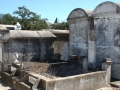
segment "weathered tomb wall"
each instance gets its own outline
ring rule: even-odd
[[[9,63],[13,61],[14,59],[14,52],[17,52],[19,56],[18,60],[21,61],[40,61],[47,60],[51,60],[53,56],[53,52],[52,43],[45,40],[44,41],[34,40],[26,40],[22,39],[24,40],[11,40],[6,43],[4,43],[4,57],[3,55],[4,59],[4,62]]]
[[[88,32],[88,68],[93,69],[95,69],[96,55],[96,51],[94,37],[94,21],[92,17],[89,18],[90,24],[90,30]]]
[[[45,89],[48,90],[93,90],[104,87],[108,85],[109,85],[109,83],[106,79],[107,75],[106,77],[106,71],[103,71],[99,72],[95,72],[89,73],[78,75],[67,77],[50,80],[48,78],[46,82],[45,86],[46,85]]]
[[[111,58],[113,62],[112,67],[112,77],[118,79],[120,79],[120,72],[118,71],[120,68],[118,64],[120,64],[120,42],[119,44],[120,40],[119,41],[120,37],[120,7],[119,5],[112,2],[104,2],[97,6],[95,10],[94,10],[92,14],[94,19],[94,30],[95,36],[96,52],[96,58],[97,62],[96,63],[96,67],[101,67],[101,60],[104,58]]]
[[[44,31],[38,31],[40,32],[34,31],[7,31],[9,32],[3,31],[2,34],[2,42],[3,56],[2,60],[3,58],[3,63],[11,63],[14,59],[14,53],[17,52],[18,54],[18,60],[21,61],[43,61],[48,60],[48,61],[52,59],[53,57],[54,52],[53,49],[53,43],[55,39],[55,36],[51,33],[47,31],[46,32]],[[45,34],[49,34],[47,36],[43,35]],[[4,34],[5,32],[5,36]]]
[[[0,41],[0,62],[2,62],[2,45]]]
[[[67,61],[69,57],[69,44],[68,46],[69,42],[69,31],[67,30],[51,30],[51,31],[57,38],[53,44],[54,52],[54,59],[59,59]]]
[[[69,48],[70,52],[69,50],[69,55],[74,55],[83,56],[87,56],[88,58],[88,32],[90,29],[90,25],[88,13],[84,10],[79,8],[75,9],[69,14],[67,21],[68,19],[69,25]]]

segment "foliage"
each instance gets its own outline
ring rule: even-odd
[[[64,30],[68,30],[69,28],[68,22],[61,22],[63,23],[59,23],[53,24],[51,25],[52,29],[57,29]]]
[[[10,14],[0,14],[0,24],[16,24],[16,23],[18,19],[17,17],[13,16]]]
[[[22,29],[25,30],[36,30],[47,29],[48,27],[47,22],[46,24],[47,19],[45,18],[46,19],[41,19],[40,15],[38,15],[35,13],[31,11],[24,6],[20,7],[18,7],[18,10],[17,10],[12,13],[17,15],[18,16],[13,16],[10,14],[0,14],[0,24],[16,25],[15,24],[17,23],[15,22],[19,22],[22,26]]]
[[[15,25],[17,21],[18,22],[21,24],[23,30],[37,30],[46,29],[48,28],[48,24],[46,23],[48,19],[47,18],[41,19],[41,16],[36,14],[36,13],[33,12],[28,9],[24,6],[20,7],[18,7],[18,10],[17,10],[12,13],[16,16],[12,16],[11,14],[0,14],[0,24],[2,24]],[[68,24],[67,22],[64,22],[60,23],[52,24],[50,27],[53,29],[68,30],[69,26],[68,28]]]
[[[27,30],[39,30],[48,28],[48,26],[46,22],[47,19],[41,19],[40,16],[26,8],[25,6],[21,6],[23,7],[18,7],[18,10],[13,12],[13,14],[17,14],[19,19],[20,24],[22,25],[22,29]]]

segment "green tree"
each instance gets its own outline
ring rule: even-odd
[[[68,22],[61,22],[63,23],[59,23],[53,24],[51,25],[52,29],[57,29],[64,30],[68,30],[69,28]]]
[[[17,17],[13,16],[10,14],[0,14],[0,24],[16,24],[16,23],[18,19]]]
[[[13,12],[13,14],[17,14],[19,19],[20,24],[22,25],[22,29],[27,30],[39,30],[48,28],[46,21],[48,19],[42,20],[44,19],[41,19],[40,15],[38,15],[35,13],[31,11],[24,6],[20,7],[18,7],[18,10]]]

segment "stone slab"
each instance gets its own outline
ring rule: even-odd
[[[16,82],[16,90],[32,90],[31,87],[23,82]]]
[[[13,66],[11,66],[11,70],[12,72],[17,70],[17,68]]]
[[[29,76],[29,82],[32,84],[34,84],[37,80],[38,79],[31,76]]]
[[[117,81],[109,83],[111,84],[111,86],[115,87],[120,88],[120,81]]]
[[[40,79],[30,76],[29,77],[29,81],[32,85],[33,83],[32,89],[36,89],[40,81]]]

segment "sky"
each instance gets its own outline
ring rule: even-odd
[[[90,10],[94,10],[96,6],[103,2],[107,1],[105,0],[0,0],[0,13],[4,14],[9,13],[13,15],[13,12],[19,9],[18,8],[18,7],[25,6],[26,6],[26,8],[33,12],[34,12],[38,15],[41,15],[41,18],[47,18],[48,20],[48,22],[54,23],[54,22],[56,18],[57,17],[60,22],[65,22],[69,14],[73,9],[77,8],[81,8]],[[110,0],[110,1],[118,3],[120,3],[120,0]]]

